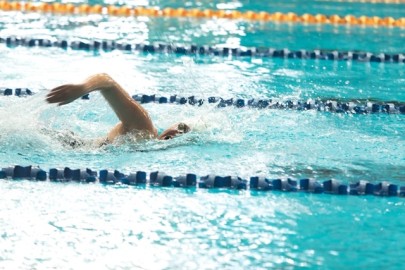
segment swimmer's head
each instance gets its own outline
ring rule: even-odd
[[[174,125],[163,131],[161,135],[158,136],[158,139],[162,140],[166,140],[171,139],[177,136],[188,132],[191,130],[189,126],[184,123],[178,123]]]

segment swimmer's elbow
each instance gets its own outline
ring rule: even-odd
[[[111,76],[109,74],[105,73],[99,73],[94,75],[89,78],[90,81],[95,81],[99,83],[107,84],[113,82],[113,80]]]
[[[89,92],[92,91],[99,90],[103,91],[111,89],[114,84],[114,81],[110,75],[106,73],[98,73],[88,78],[84,83]]]
[[[96,76],[103,79],[108,81],[111,80],[112,80],[112,78],[109,74],[105,73],[99,73],[94,76]]]

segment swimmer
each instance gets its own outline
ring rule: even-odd
[[[166,140],[171,139],[179,135],[190,131],[190,127],[184,123],[179,123],[175,124],[164,131],[159,136],[156,130],[147,111],[137,102],[115,81],[107,74],[101,73],[90,77],[80,84],[68,84],[62,85],[51,90],[47,95],[46,100],[50,103],[55,103],[60,106],[65,105],[93,91],[100,91],[103,96],[107,101],[116,114],[120,121],[108,134],[106,139],[102,144],[114,142],[120,136],[129,134],[137,140],[142,139],[152,139],[156,138],[160,140]]]

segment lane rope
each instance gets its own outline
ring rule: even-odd
[[[200,99],[195,97],[195,96],[183,97],[175,95],[168,97],[157,95],[150,95],[138,94],[132,96],[133,99],[142,104],[151,103],[166,104],[193,105],[200,106],[206,103],[211,104],[217,104],[217,107],[221,108],[225,107],[246,108],[269,109],[295,110],[300,111],[314,110],[319,111],[341,113],[361,114],[378,113],[401,114],[405,114],[405,103],[397,102],[391,102],[387,103],[381,102],[364,102],[328,100],[313,99],[303,100],[291,100],[269,99],[250,99],[232,98],[226,99],[219,97],[209,97],[206,99]]]
[[[135,7],[107,5],[109,6],[83,4],[79,5],[60,3],[53,3],[6,1],[0,1],[0,10],[7,11],[38,12],[58,15],[75,14],[80,15],[97,14],[128,17],[133,16],[164,17],[214,18],[242,20],[267,21],[290,23],[319,24],[352,25],[395,27],[405,27],[405,17],[396,19],[392,17],[385,17],[383,18],[375,16],[371,17],[365,16],[356,17],[352,15],[343,16],[318,14],[314,15],[308,14],[299,15],[292,12],[287,13],[275,12],[276,13],[246,11],[242,12],[235,10],[224,10],[171,8],[160,9],[156,7]]]
[[[379,4],[405,4],[405,0],[319,0],[319,2],[330,2],[349,3],[362,3]]]
[[[342,101],[329,99],[325,100],[316,99],[300,100],[261,99],[251,99],[231,98],[227,99],[213,96],[206,99],[201,99],[194,96],[185,97],[174,95],[169,96],[137,94],[131,97],[141,104],[153,103],[162,104],[191,105],[200,106],[204,104],[215,104],[219,108],[229,107],[242,108],[271,109],[294,110],[301,111],[314,110],[322,112],[347,113],[354,114],[374,114],[378,113],[397,114],[405,114],[405,102],[395,102],[349,101]],[[33,95],[34,93],[30,88],[8,88],[0,87],[0,96],[16,96],[21,97]],[[89,99],[89,95],[85,95],[81,99]]]
[[[173,177],[160,171],[155,171],[148,174],[143,171],[137,171],[132,173],[126,174],[116,170],[111,170],[103,169],[98,172],[90,169],[53,168],[47,171],[35,166],[24,166],[17,165],[0,169],[0,179],[21,179],[37,181],[66,182],[95,183],[99,183],[107,185],[146,185],[150,187],[176,187],[200,189],[217,189],[240,190],[263,191],[302,192],[317,194],[357,195],[394,196],[405,197],[405,186],[399,186],[386,181],[375,184],[362,180],[356,183],[344,184],[337,180],[333,179],[321,182],[309,178],[296,180],[292,178],[275,179],[271,179],[261,176],[251,176],[249,180],[236,176],[223,176],[214,174],[210,174],[198,177],[196,174],[189,173]]]
[[[191,55],[233,57],[279,58],[290,59],[310,59],[321,60],[344,61],[373,62],[400,63],[405,63],[405,54],[401,53],[396,54],[364,52],[358,51],[348,51],[326,50],[319,49],[313,50],[298,50],[280,49],[260,47],[243,47],[239,48],[221,47],[192,45],[188,46],[158,43],[156,44],[139,44],[123,43],[105,40],[99,41],[71,40],[59,40],[51,37],[47,38],[31,38],[13,37],[0,37],[0,43],[4,43],[9,47],[23,46],[28,47],[56,48],[89,51],[106,51],[119,50],[127,52],[158,53],[162,53],[182,55]]]

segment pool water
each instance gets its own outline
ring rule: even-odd
[[[203,98],[218,96],[226,98],[278,98],[284,100],[318,99],[395,101],[405,102],[405,69],[403,64],[321,61],[317,60],[241,58],[112,52],[89,53],[51,48],[9,48],[0,43],[0,87],[28,87],[37,93],[29,97],[0,97],[0,166],[21,165],[36,165],[46,170],[55,167],[117,169],[126,173],[142,170],[149,172],[159,170],[174,176],[191,172],[201,176],[211,173],[225,175],[305,178],[310,177],[321,181],[334,178],[347,183],[364,179],[376,183],[386,180],[403,186],[405,181],[404,114],[378,114],[358,115],[308,111],[219,108],[205,103],[202,107],[153,104],[145,105],[159,131],[178,121],[185,121],[193,127],[193,131],[172,141],[126,142],[97,148],[91,145],[73,149],[62,142],[55,133],[65,134],[71,131],[88,141],[104,136],[118,120],[99,93],[92,93],[89,100],[79,100],[61,108],[44,103],[46,91],[60,84],[80,81],[96,72],[107,72],[131,94],[192,95]],[[404,263],[398,260],[405,251],[403,214],[405,210],[403,198],[356,197],[282,193],[262,193],[250,191],[198,190],[74,184],[38,183],[26,181],[0,180],[0,268],[60,268],[219,269],[238,269],[301,268],[340,269],[348,267],[374,269],[403,269]],[[404,29],[262,23],[209,19],[199,20],[187,18],[125,18],[98,16],[61,16],[0,12],[0,36],[8,36],[105,39],[133,42],[153,42],[229,46],[260,46],[295,49],[330,49],[396,53],[403,53]],[[207,2],[187,2],[187,7],[253,10],[306,12],[332,14],[345,10],[363,11],[357,15],[401,16],[404,5],[323,2],[311,1],[305,6],[292,1],[270,5],[245,1],[214,4]],[[182,2],[144,2],[134,4],[181,7]]]
[[[105,136],[117,120],[109,106],[98,93],[92,93],[89,100],[80,100],[64,107],[50,106],[43,101],[46,90],[39,90],[40,93],[28,98],[7,97],[0,99],[3,131],[0,139],[2,143],[1,158],[9,164],[37,164],[43,167],[68,167],[111,168],[129,172],[141,169],[146,171],[159,170],[175,175],[191,172],[201,175],[209,173],[234,174],[246,177],[261,174],[273,177],[288,176],[297,177],[334,178],[346,181],[356,181],[360,178],[374,181],[387,180],[399,183],[404,179],[403,115],[374,114],[370,115],[360,115],[291,111],[227,108],[219,109],[207,104],[201,107],[152,104],[145,105],[157,127],[160,131],[178,121],[187,121],[195,131],[171,141],[156,141],[131,144],[118,144],[100,148],[88,147],[73,150],[42,130],[71,131],[86,139],[94,139]],[[401,84],[401,65],[388,64],[383,67],[377,64],[351,63],[351,68],[344,62],[335,63],[330,61],[300,63],[301,60],[286,61],[278,59],[251,61],[181,57],[159,55],[145,56],[116,53],[94,56],[77,53],[69,55],[56,50],[50,52],[39,50],[34,55],[25,48],[14,49],[10,62],[29,80],[24,85],[37,85],[37,89],[50,89],[56,85],[84,78],[92,73],[106,69],[132,93],[148,93],[194,95],[206,98],[210,96],[257,98],[273,97],[285,99],[330,98],[361,100],[372,98],[380,101],[403,100],[404,91],[395,91]],[[20,75],[9,74],[5,80],[10,82],[6,85],[21,85]],[[24,64],[28,61],[34,63],[46,62],[34,73]],[[391,80],[379,80],[374,74],[399,74]],[[119,71],[109,70],[109,66],[120,67]],[[61,79],[49,78],[48,74],[54,74]],[[364,78],[364,74],[369,74],[370,78]],[[65,67],[58,71],[60,65]]]
[[[355,197],[320,195],[271,193],[259,194],[199,191],[195,192],[182,189],[149,189],[93,185],[40,183],[10,181],[1,183],[2,191],[2,232],[0,240],[2,269],[25,268],[69,268],[73,269],[89,267],[108,269],[273,269],[311,268],[316,269],[342,269],[350,265],[356,268],[379,269],[401,269],[402,261],[396,261],[403,253],[405,244],[398,239],[403,236],[405,223],[402,217],[405,202],[401,198]]]

